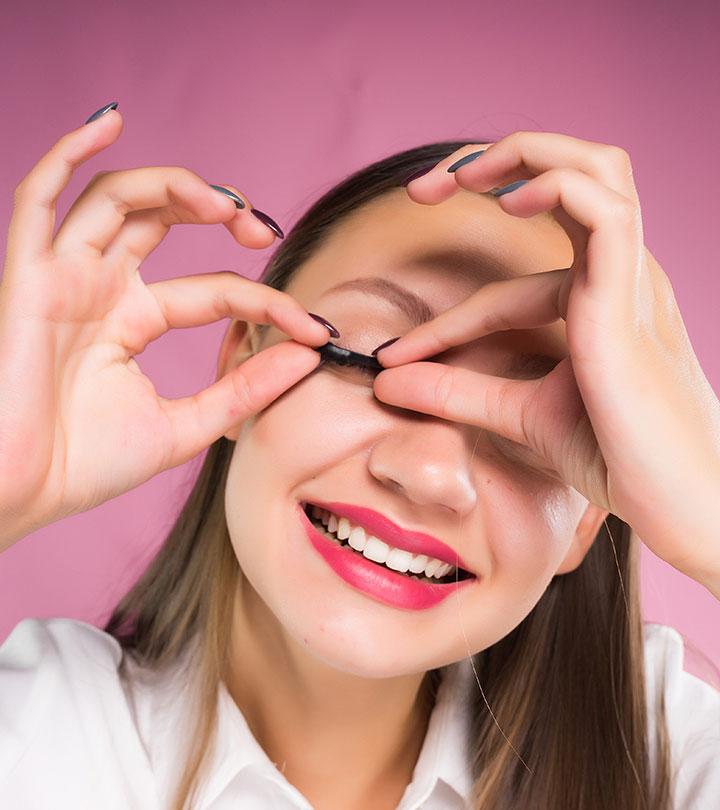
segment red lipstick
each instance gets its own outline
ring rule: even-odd
[[[311,501],[310,503],[335,514],[339,517],[345,517],[353,524],[359,526],[389,545],[416,554],[424,554],[473,573],[458,553],[434,536],[421,532],[404,529],[383,515],[367,507],[336,502],[327,502]]]
[[[305,533],[312,545],[334,571],[351,586],[392,607],[410,610],[421,610],[433,607],[458,590],[477,580],[474,576],[462,580],[436,584],[422,581],[392,570],[367,558],[350,547],[341,545],[321,532],[309,519],[302,503],[298,503],[297,508]],[[315,504],[330,509],[329,505]],[[414,553],[428,553],[425,551],[418,551]],[[397,548],[407,548],[397,544]],[[357,520],[357,525],[363,524]]]

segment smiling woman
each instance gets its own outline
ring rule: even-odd
[[[628,527],[531,462],[527,449],[485,431],[385,405],[348,372],[322,364],[255,418],[238,425],[210,449],[194,491],[157,559],[105,627],[147,666],[174,658],[197,635],[205,687],[193,749],[178,780],[177,809],[197,777],[216,708],[215,684],[223,680],[270,760],[284,763],[283,777],[315,806],[415,808],[431,789],[438,807],[550,808],[669,807],[670,788],[662,709],[646,695],[635,542]],[[417,147],[361,170],[319,199],[288,234],[264,271],[261,282],[289,293],[308,310],[328,320],[341,335],[335,343],[368,355],[375,347],[452,307],[483,285],[525,273],[569,266],[573,253],[566,235],[548,215],[522,221],[505,215],[492,196],[462,192],[437,207],[417,205],[409,199],[400,181],[421,164],[451,155],[461,144],[449,142]],[[532,380],[553,369],[567,352],[562,321],[539,329],[499,332],[432,358],[435,363]],[[455,668],[470,655],[479,681],[468,672],[462,687],[472,741],[462,776],[428,769],[429,728],[441,684],[454,682]],[[414,582],[419,594],[403,596],[402,572],[373,573],[394,547],[431,558],[416,538],[419,531],[435,535],[478,576],[457,586]],[[225,338],[219,375],[246,357],[288,338],[277,327],[233,322]],[[297,518],[298,504],[338,503],[337,540],[303,526]],[[351,540],[353,521],[340,525],[344,507],[368,509],[382,521]],[[422,590],[448,587],[450,598],[426,601]],[[454,785],[454,800],[442,804],[443,783]],[[313,729],[313,746],[299,745],[303,729]],[[143,631],[119,632],[134,615]],[[376,559],[363,552],[369,536]]]
[[[17,733],[11,772],[0,785],[59,793],[73,767],[65,752],[84,751],[82,769],[103,744],[109,758],[127,754],[124,773],[83,805],[110,806],[118,796],[162,796],[168,810],[217,810],[229,806],[395,810],[482,808],[497,810],[695,810],[719,791],[712,729],[720,717],[720,694],[682,670],[682,639],[670,628],[641,622],[637,539],[628,523],[586,493],[600,491],[602,453],[587,454],[592,427],[577,393],[565,318],[557,315],[557,303],[565,300],[578,237],[547,212],[510,216],[494,194],[458,187],[440,203],[419,204],[402,180],[425,165],[438,166],[415,181],[447,189],[470,170],[444,171],[470,145],[451,141],[423,145],[384,158],[338,183],[303,215],[271,257],[258,285],[243,279],[256,321],[238,318],[224,286],[208,297],[207,310],[233,315],[218,355],[218,380],[232,380],[232,399],[194,399],[185,432],[231,414],[211,445],[187,502],[155,558],[101,630],[70,621],[27,620],[0,653],[0,718],[21,704],[36,721],[26,747]],[[308,311],[330,323],[335,343],[314,341],[302,376],[249,414],[238,408],[287,377]],[[144,327],[159,334],[195,300],[193,284],[140,292]],[[413,337],[431,348],[414,362],[387,368],[380,345],[407,351]],[[577,426],[570,438],[550,444],[532,420],[541,402],[549,427]],[[55,691],[40,707],[20,672],[39,672]],[[267,239],[245,206],[232,223],[250,240]],[[72,744],[52,747],[57,727],[72,735]],[[504,297],[509,283],[526,285],[509,306]],[[53,763],[53,773],[37,783],[38,763]],[[146,431],[137,447],[152,446],[157,431]],[[485,333],[469,340],[458,339],[480,323]],[[85,689],[91,671],[103,687]]]

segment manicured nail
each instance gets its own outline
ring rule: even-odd
[[[482,155],[487,150],[483,149],[469,154],[460,159],[447,168],[447,172],[454,172],[461,167],[474,160],[478,157]]]
[[[234,201],[237,208],[241,209],[245,208],[245,204],[243,200],[236,194],[230,190],[221,186],[213,184],[208,184],[213,188],[221,192],[229,197]]]
[[[330,333],[333,338],[339,338],[340,334],[337,330],[331,323],[321,316],[313,313],[308,313],[312,318],[324,325],[328,329]]]
[[[118,102],[116,101],[108,104],[102,107],[91,115],[84,123],[87,124],[97,119],[112,109],[116,109],[118,106]]]
[[[383,343],[373,350],[371,353],[372,356],[376,356],[377,352],[393,343],[398,340],[400,336],[392,338],[391,339]]]
[[[515,190],[530,181],[525,179],[523,180],[519,180],[509,184],[496,190],[490,191],[494,196],[498,197],[511,192]]]
[[[255,215],[258,219],[266,225],[281,238],[284,238],[284,234],[279,225],[269,216],[265,213],[253,207],[250,212]]]
[[[410,182],[415,179],[429,172],[433,168],[435,164],[428,167],[422,168],[413,173],[407,177],[403,180],[401,185],[406,186]]]

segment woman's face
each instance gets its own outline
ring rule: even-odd
[[[351,368],[321,364],[264,410],[225,436],[236,441],[226,488],[226,514],[232,544],[245,578],[243,596],[307,651],[337,669],[371,678],[422,672],[451,663],[494,644],[517,626],[539,600],[553,576],[576,568],[606,515],[518,446],[485,430],[384,404],[373,395],[373,378]],[[570,266],[573,251],[565,231],[547,214],[523,220],[503,213],[496,198],[461,191],[437,206],[415,204],[401,188],[371,203],[342,223],[326,244],[302,267],[286,290],[307,309],[328,319],[341,333],[333,342],[367,355],[386,340],[409,331],[414,324],[389,287],[394,284],[422,298],[437,312],[450,308],[501,273],[508,277]],[[367,594],[340,577],[308,539],[298,508],[301,502],[337,502],[371,508],[407,530],[433,534],[459,555],[476,577],[435,605],[422,609],[404,609]],[[517,379],[541,376],[568,353],[563,320],[543,328],[498,332],[434,357],[434,361]],[[231,329],[226,338],[227,368],[240,361],[250,343]],[[376,278],[377,295],[359,289],[330,290],[357,278]],[[270,326],[260,349],[289,338]],[[551,358],[527,363],[529,353]]]

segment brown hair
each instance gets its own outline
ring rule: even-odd
[[[472,657],[482,690],[473,681],[471,740],[474,808],[552,810],[563,808],[643,810],[670,810],[670,762],[662,684],[656,708],[656,762],[650,763],[638,567],[638,544],[628,525],[611,513],[582,563],[574,571],[554,577],[536,606],[516,628],[497,643]],[[225,482],[234,444],[222,436],[209,448],[196,481],[169,535],[141,577],[115,608],[103,629],[119,641],[123,650],[119,673],[127,679],[126,653],[140,666],[154,672],[176,665],[193,644],[186,672],[197,697],[185,767],[168,806],[175,810],[191,808],[215,734],[218,687],[230,675],[228,655],[236,592],[243,576],[229,538],[224,511]],[[302,217],[274,253],[259,281],[281,290],[348,213],[400,185],[406,176],[420,168],[432,165],[468,143],[484,144],[490,140],[433,142],[388,156],[356,172],[325,193]],[[434,700],[444,669],[428,671],[425,681]]]

